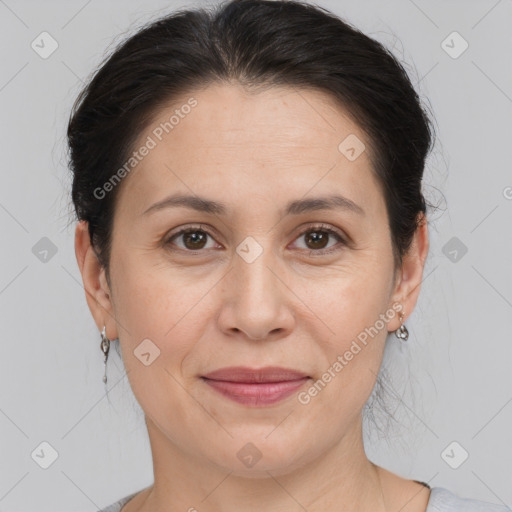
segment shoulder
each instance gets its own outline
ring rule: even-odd
[[[426,512],[512,512],[512,510],[506,506],[493,504],[473,499],[461,498],[447,489],[440,487],[432,487]],[[120,512],[122,507],[139,492],[136,492],[125,497],[103,509],[97,512]]]
[[[442,487],[432,487],[430,497],[426,511],[427,512],[512,512],[511,509],[504,505],[498,505],[472,499],[462,498]]]
[[[120,512],[122,507],[131,499],[137,494],[141,491],[136,492],[124,497],[116,502],[98,511],[99,512]]]

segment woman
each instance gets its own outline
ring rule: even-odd
[[[366,457],[362,437],[362,410],[375,385],[388,333],[406,342],[408,334],[405,324],[418,299],[428,247],[426,204],[420,188],[424,164],[433,140],[430,122],[403,68],[383,46],[323,9],[293,1],[237,0],[222,4],[214,11],[192,10],[176,12],[139,31],[110,56],[78,98],[68,128],[73,185],[72,194],[78,219],[75,248],[89,306],[99,329],[106,370],[110,342],[118,338],[131,387],[145,414],[153,459],[154,484],[107,507],[108,512],[356,510],[360,512],[489,511],[502,511],[506,508],[460,498],[446,489],[402,477],[374,464]]]

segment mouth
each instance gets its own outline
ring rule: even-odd
[[[273,404],[285,399],[304,385],[311,377],[299,371],[278,367],[267,367],[259,369],[253,369],[246,367],[228,367],[211,372],[201,377],[206,384],[226,398],[241,404],[252,406],[263,406]]]

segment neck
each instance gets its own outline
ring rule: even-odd
[[[220,510],[224,512],[259,512],[263,510],[273,510],[281,512],[296,512],[299,507],[310,511],[321,510],[384,512],[385,508],[378,468],[366,457],[362,438],[361,417],[354,426],[329,450],[301,466],[292,469],[284,462],[282,467],[256,471],[249,476],[241,475],[218,465],[196,454],[185,452],[168,438],[148,418],[146,421],[152,449],[154,472],[154,484],[144,492],[144,496],[133,510],[158,512],[191,511],[212,512]],[[127,506],[122,512],[132,512],[132,508]]]

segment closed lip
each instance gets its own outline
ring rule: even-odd
[[[202,376],[207,379],[231,382],[250,383],[284,382],[308,378],[308,375],[300,371],[282,367],[272,366],[260,368],[253,368],[240,366],[234,367],[227,367],[216,370]]]

